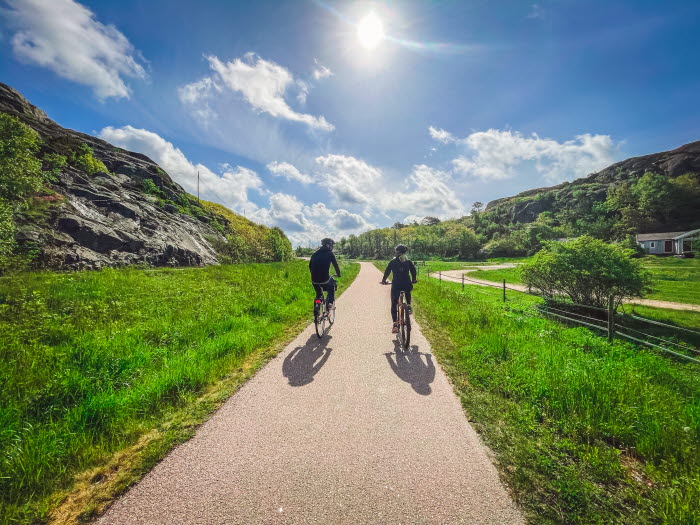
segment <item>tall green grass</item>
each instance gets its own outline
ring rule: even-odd
[[[286,263],[215,266],[202,269],[122,270],[58,274],[29,273],[0,279],[0,523],[31,522],[41,520],[51,508],[50,494],[70,487],[77,473],[105,461],[111,454],[135,443],[140,436],[164,422],[173,411],[193,402],[206,388],[236,371],[252,356],[262,355],[311,320],[313,293],[305,260]],[[360,268],[358,264],[344,264],[341,289],[351,283]]]
[[[700,367],[684,363],[620,341],[612,344],[585,328],[571,328],[538,316],[530,304],[537,299],[513,292],[508,294],[517,301],[504,304],[498,294],[487,295],[470,286],[462,293],[458,284],[425,279],[414,290],[415,311],[435,353],[452,382],[471,421],[495,453],[499,469],[533,523],[698,523],[700,512]]]

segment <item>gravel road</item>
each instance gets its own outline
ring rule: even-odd
[[[468,422],[449,383],[432,356],[430,347],[414,323],[412,352],[399,355],[390,330],[389,287],[379,286],[380,271],[366,262],[356,280],[337,302],[337,322],[323,340],[317,340],[311,325],[214,414],[189,441],[174,450],[97,521],[102,524],[256,524],[260,523],[319,524],[483,524],[521,524],[524,520],[500,481],[487,451]]]

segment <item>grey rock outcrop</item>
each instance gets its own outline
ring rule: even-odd
[[[186,198],[186,193],[159,166],[146,156],[121,149],[94,137],[61,127],[9,86],[0,83],[0,111],[13,115],[39,133],[46,151],[65,155],[86,143],[94,152],[94,156],[105,164],[109,172],[89,174],[69,164],[63,169],[59,179],[51,188],[57,194],[36,197],[49,201],[40,217],[20,218],[18,222],[19,233],[17,237],[20,242],[32,243],[40,249],[38,266],[59,269],[93,269],[108,266],[120,266],[137,264],[185,266],[217,263],[217,254],[212,245],[217,239],[223,240],[221,232],[212,226],[212,213],[198,209],[198,214],[187,214],[168,202]],[[159,198],[144,192],[145,179],[151,179],[160,192]]]

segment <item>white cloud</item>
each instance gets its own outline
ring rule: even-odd
[[[457,139],[450,133],[442,129],[431,126],[430,125],[429,130],[430,135],[433,139],[446,144],[453,142],[457,142]]]
[[[200,194],[203,199],[218,202],[239,213],[246,212],[254,212],[259,207],[247,199],[250,190],[262,190],[263,183],[256,173],[248,168],[223,165],[221,172],[217,174],[203,164],[192,164],[178,148],[155,133],[130,126],[120,128],[106,127],[99,134],[100,138],[120,147],[145,154],[166,170],[173,179],[191,194],[197,194],[197,171],[200,176]]]
[[[289,163],[285,162],[275,162],[277,161],[266,164],[268,169],[273,175],[284,177],[288,180],[299,182],[303,184],[309,184],[314,181],[312,177],[299,171],[296,167]]]
[[[328,155],[315,158],[315,161],[320,168],[324,185],[338,204],[349,206],[359,205],[368,207],[373,201],[372,188],[382,177],[381,171],[359,159],[350,156],[338,155]]]
[[[271,61],[265,60],[253,53],[247,53],[244,57],[235,59],[229,62],[223,62],[216,56],[207,57],[214,75],[184,86],[179,89],[180,101],[193,107],[196,113],[210,117],[212,113],[208,102],[214,91],[220,92],[224,89],[241,94],[248,104],[258,112],[265,113],[277,118],[304,123],[312,128],[331,132],[335,127],[324,118],[298,112],[291,108],[285,99],[286,92],[295,87],[299,90],[297,97],[301,103],[305,102],[309,87],[302,81],[295,80],[292,74],[285,68]]]
[[[361,215],[350,212],[344,209],[331,210],[323,203],[317,203],[307,207],[295,196],[282,193],[275,193],[270,196],[268,208],[262,208],[256,211],[253,218],[264,224],[282,228],[294,244],[316,243],[325,237],[340,237],[370,229],[374,226],[367,222]]]
[[[332,76],[333,76],[333,72],[327,67],[322,65],[317,59],[313,59],[316,66],[312,73],[315,80],[320,80]]]
[[[491,130],[473,133],[458,142],[471,150],[472,154],[459,156],[453,160],[454,172],[487,180],[497,180],[515,177],[520,172],[533,169],[549,181],[556,182],[577,178],[599,170],[613,163],[617,146],[608,135],[596,135],[588,134],[578,135],[572,140],[562,142],[541,138],[535,134],[528,137],[510,130]]]
[[[298,244],[316,243],[324,237],[331,236],[338,237],[363,231],[373,227],[363,216],[344,209],[331,210],[323,202],[306,206],[296,196],[283,193],[271,193],[264,188],[262,180],[254,171],[244,167],[222,164],[218,174],[202,164],[193,164],[178,148],[155,133],[130,126],[120,128],[106,127],[98,134],[101,138],[123,148],[145,154],[165,169],[172,178],[191,194],[197,194],[196,172],[200,171],[200,192],[203,199],[220,203],[239,213],[246,212],[246,216],[255,221],[271,226],[277,226],[283,229],[293,243]],[[250,201],[248,195],[252,190],[268,197],[268,207],[262,207]],[[274,163],[277,170],[285,176],[295,171],[305,178],[309,176],[300,173],[289,163]]]
[[[98,98],[129,98],[130,90],[123,77],[146,79],[146,72],[139,62],[138,53],[126,37],[114,25],[104,25],[96,19],[94,13],[84,6],[72,0],[6,0],[10,8],[1,11],[15,32],[11,39],[12,50],[19,60],[44,67],[69,80],[91,87]]]
[[[382,206],[386,209],[400,211],[414,217],[435,216],[442,218],[452,218],[461,216],[466,214],[462,203],[456,194],[455,183],[449,173],[435,169],[425,165],[418,165],[413,168],[409,180],[413,187],[410,191],[386,193],[382,200]]]

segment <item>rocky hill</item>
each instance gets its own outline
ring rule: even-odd
[[[684,175],[692,175],[696,177],[700,174],[700,140],[670,151],[632,158],[619,162],[591,175],[555,186],[528,190],[512,197],[502,198],[489,202],[485,211],[494,219],[500,222],[527,223],[534,222],[541,212],[550,212],[556,215],[565,210],[579,207],[576,201],[582,198],[592,205],[606,200],[611,188],[626,184],[634,184],[646,173],[661,175],[669,179],[675,179]],[[697,213],[689,215],[678,209],[678,213],[672,213],[662,226],[674,229],[688,229],[697,225],[700,220]]]
[[[119,148],[97,138],[61,127],[11,87],[0,83],[0,111],[14,117],[38,133],[41,143],[37,158],[62,158],[56,177],[15,214],[16,240],[20,248],[30,248],[36,251],[33,266],[60,269],[77,269],[138,264],[182,266],[214,264],[221,261],[252,260],[283,260],[291,257],[291,245],[281,230],[263,227],[225,210],[203,203],[185,192],[163,169],[146,156]],[[233,251],[226,248],[231,242],[237,248]],[[256,247],[243,250],[249,244]]]

